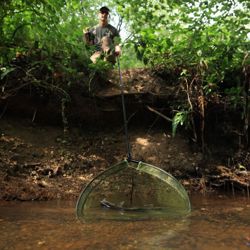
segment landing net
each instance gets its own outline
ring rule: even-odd
[[[76,212],[79,219],[87,221],[100,219],[135,220],[151,219],[185,215],[189,213],[191,209],[189,198],[186,191],[182,185],[170,174],[161,169],[149,164],[141,162],[129,162],[125,160],[111,167],[104,171],[96,177],[84,188],[79,197],[76,207]]]

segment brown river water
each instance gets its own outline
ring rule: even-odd
[[[179,218],[167,218],[154,220],[128,221],[121,220],[102,220],[85,223],[77,220],[75,213],[75,203],[62,201],[52,202],[0,202],[0,250],[11,249],[99,249],[164,249],[203,250],[213,249],[217,250],[242,249],[246,249],[250,250],[250,199],[246,197],[233,197],[213,194],[215,195],[198,195],[190,197],[192,206],[192,212],[187,216]]]

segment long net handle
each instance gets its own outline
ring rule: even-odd
[[[119,57],[118,55],[117,59],[119,75],[119,80],[121,93],[122,103],[123,116],[124,124],[124,128],[126,144],[127,152],[127,159],[128,161],[132,161],[131,148],[129,140],[128,129],[128,123],[127,119],[125,103],[124,92],[124,86],[123,84],[121,71],[120,66],[120,62]]]

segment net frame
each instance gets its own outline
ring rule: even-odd
[[[176,194],[180,196],[184,203],[184,207],[180,214],[188,214],[191,210],[191,206],[189,198],[187,193],[185,189],[177,179],[169,173],[160,168],[150,164],[142,162],[124,160],[124,161],[118,163],[105,170],[91,180],[81,192],[76,205],[76,212],[77,218],[81,220],[84,219],[85,215],[84,211],[86,203],[91,192],[95,190],[104,180],[111,176],[124,170],[129,167],[133,167],[136,171],[145,173],[155,177],[168,185],[173,188]]]

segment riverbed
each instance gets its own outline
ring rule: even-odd
[[[195,195],[191,196],[192,212],[187,216],[175,218],[166,218],[154,220],[126,221],[122,220],[103,220],[88,222],[82,222],[77,219],[75,213],[75,202],[60,201],[38,202],[0,202],[0,249],[4,250],[9,249],[145,249],[171,249],[200,250],[215,249],[219,250],[238,249],[250,249],[250,199],[246,197],[235,197],[224,195],[206,195]]]

